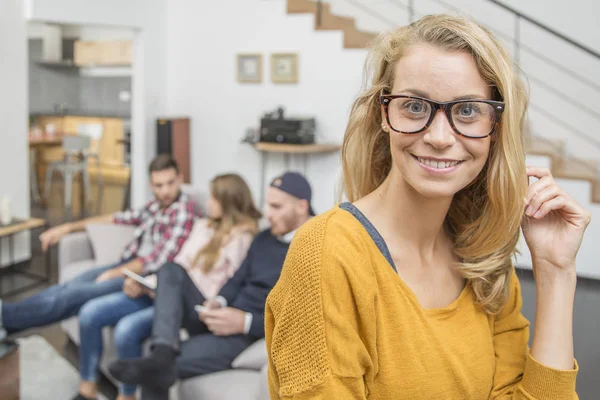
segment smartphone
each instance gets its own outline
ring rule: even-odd
[[[198,313],[203,312],[208,310],[208,308],[204,306],[200,305],[196,305],[194,308]]]

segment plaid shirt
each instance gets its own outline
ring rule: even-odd
[[[173,260],[188,237],[193,226],[195,215],[194,202],[184,193],[180,193],[179,197],[166,209],[162,209],[160,203],[155,199],[147,203],[143,208],[134,210],[133,209],[122,212],[117,212],[114,216],[114,223],[137,226],[134,232],[134,239],[127,245],[122,256],[123,260],[135,257],[139,250],[143,234],[147,232],[151,235],[153,243],[157,243],[151,254],[140,258],[146,272],[155,271],[165,263]]]

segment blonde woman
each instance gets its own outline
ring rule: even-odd
[[[258,229],[258,220],[261,215],[254,205],[250,190],[243,178],[235,174],[218,175],[211,181],[207,217],[196,221],[187,240],[174,260],[178,268],[185,268],[193,282],[189,289],[199,291],[208,299],[213,299],[227,280],[233,276],[240,266]],[[97,394],[97,376],[98,364],[102,354],[102,330],[104,326],[115,325],[115,343],[120,360],[140,357],[142,353],[142,342],[151,335],[154,310],[153,305],[153,295],[132,279],[126,279],[122,292],[109,295],[90,301],[80,310],[79,317],[81,343],[80,352],[80,370],[82,381],[79,392],[74,400],[95,399]],[[136,385],[120,385],[118,400],[135,400]]]
[[[575,258],[591,216],[555,184],[549,171],[525,166],[523,121],[529,99],[507,53],[491,33],[468,19],[443,15],[427,17],[379,37],[370,54],[372,82],[354,103],[343,144],[342,156],[345,193],[350,202],[343,203],[303,226],[292,242],[280,279],[268,298],[266,310],[266,336],[269,355],[269,383],[271,399],[574,399],[577,368],[573,353],[572,317],[576,281]],[[531,253],[537,288],[537,314],[532,347],[528,350],[529,324],[521,313],[522,298],[512,262],[521,224]],[[540,178],[529,185],[528,177]]]

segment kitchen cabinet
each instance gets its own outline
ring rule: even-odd
[[[107,66],[130,66],[132,61],[132,41],[91,41],[77,40],[74,45],[74,64],[80,67]]]

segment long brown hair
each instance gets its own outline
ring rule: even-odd
[[[192,263],[193,267],[200,259],[202,271],[206,273],[211,271],[220,254],[221,248],[225,243],[234,229],[245,231],[255,234],[258,229],[258,221],[261,217],[261,213],[256,209],[249,187],[242,177],[236,174],[225,174],[217,176],[211,181],[210,186],[211,193],[213,197],[220,205],[222,209],[222,216],[218,219],[211,219],[208,226],[214,230],[214,234],[206,246],[199,250]]]
[[[528,98],[525,88],[507,53],[500,43],[489,31],[467,18],[445,15],[429,15],[411,24],[380,35],[373,45],[365,68],[366,88],[353,104],[342,147],[343,187],[349,201],[354,201],[370,193],[382,184],[392,167],[389,133],[383,132],[379,96],[382,90],[391,90],[393,86],[395,66],[411,45],[429,44],[448,51],[464,51],[472,55],[483,79],[495,88],[496,100],[505,101],[505,111],[495,131],[488,161],[475,181],[455,195],[446,218],[446,226],[454,242],[453,253],[459,261],[458,269],[471,285],[478,304],[488,313],[496,313],[507,300],[512,262],[519,236],[525,196],[527,187],[523,130]]]

